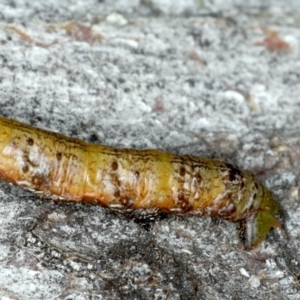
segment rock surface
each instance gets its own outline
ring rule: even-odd
[[[0,8],[0,115],[53,131],[80,138],[93,143],[101,143],[117,147],[152,148],[179,153],[219,158],[253,172],[273,191],[284,211],[283,228],[273,230],[260,248],[252,252],[244,252],[234,224],[210,218],[187,218],[170,216],[156,222],[151,231],[147,232],[127,218],[100,207],[43,200],[19,188],[0,182],[0,299],[238,299],[299,299],[300,257],[300,201],[299,197],[300,129],[300,62],[299,58],[300,22],[300,9],[298,1],[231,1],[175,1],[168,0],[128,1],[24,1],[1,1]]]

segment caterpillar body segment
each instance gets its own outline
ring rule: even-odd
[[[271,227],[280,227],[280,223],[276,217],[280,210],[279,206],[269,191],[249,172],[240,170],[233,166],[220,161],[192,156],[181,156],[154,150],[116,149],[108,146],[89,144],[76,138],[72,138],[0,117],[0,178],[34,192],[39,195],[48,198],[68,201],[87,202],[126,212],[139,211],[162,212],[187,215],[212,216],[239,223],[246,248],[251,249],[256,247],[265,239]]]

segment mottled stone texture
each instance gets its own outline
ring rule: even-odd
[[[0,182],[0,296],[4,299],[279,299],[299,299],[300,255],[300,201],[299,197],[300,127],[300,64],[299,60],[300,12],[298,1],[214,1],[163,1],[52,1],[0,1],[0,115],[91,142],[120,147],[160,149],[180,154],[191,154],[220,159],[252,172],[271,190],[282,207],[284,228],[273,230],[260,248],[254,252],[244,252],[234,224],[210,218],[168,216],[155,222],[151,230],[147,232],[127,217],[96,206],[80,204],[65,204],[42,200],[31,193]]]

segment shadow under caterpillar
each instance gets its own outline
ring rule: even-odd
[[[154,150],[117,149],[102,145],[89,144],[78,139],[40,129],[12,120],[0,117],[0,179],[10,182],[33,192],[40,196],[56,200],[85,202],[96,204],[116,210],[127,212],[140,211],[142,216],[148,211],[152,213],[166,212],[175,214],[219,217],[226,220],[239,223],[243,241],[247,250],[257,247],[266,237],[272,227],[280,227],[281,223],[276,217],[280,210],[279,204],[275,201],[271,192],[248,171],[239,170],[234,166],[220,161],[187,155],[181,156]]]

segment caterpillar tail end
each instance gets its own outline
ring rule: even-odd
[[[260,209],[254,214],[248,217],[246,220],[240,221],[240,229],[241,238],[244,243],[246,250],[252,250],[256,248],[266,239],[267,235],[272,228],[280,228],[282,224],[276,217],[280,210],[279,204],[274,200],[271,195],[268,202],[268,205],[262,205]]]

